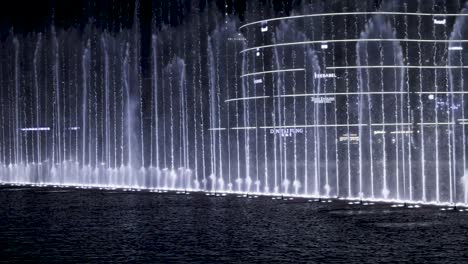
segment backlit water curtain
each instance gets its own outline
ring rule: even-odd
[[[292,13],[276,12],[253,1],[248,5],[243,22],[227,8],[225,13],[213,5],[200,10],[195,6],[178,26],[155,24],[151,37],[142,38],[137,7],[132,27],[112,30],[103,29],[90,22],[86,27],[62,29],[52,26],[40,33],[10,34],[0,45],[0,181],[4,183],[88,187],[187,190],[369,199],[401,200],[443,203],[468,203],[467,144],[468,115],[465,100],[467,91],[464,79],[467,72],[468,11],[464,1],[454,1],[449,7],[441,1],[385,1],[378,6],[372,1],[312,1],[296,6]],[[143,57],[142,39],[151,41],[150,53]]]

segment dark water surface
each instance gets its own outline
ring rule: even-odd
[[[392,208],[388,205],[351,205],[338,201],[331,203],[307,203],[307,200],[279,201],[266,198],[250,199],[233,197],[208,197],[204,195],[187,195],[88,190],[35,189],[31,188],[3,187],[0,191],[0,262],[87,263],[123,262],[156,263],[269,263],[380,263],[394,261],[412,263],[468,263],[468,212],[446,212],[433,207],[416,209]]]

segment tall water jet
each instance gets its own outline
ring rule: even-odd
[[[129,21],[109,25],[100,23],[99,18],[65,29],[55,22],[40,33],[11,33],[0,41],[2,59],[0,65],[0,182],[19,183],[108,187],[213,191],[327,197],[416,201],[443,203],[467,203],[466,170],[465,63],[463,57],[466,11],[451,5],[440,5],[386,1],[376,4],[372,1],[335,3],[338,13],[328,14],[328,3],[304,2],[289,10],[285,5],[277,10],[252,1],[241,18],[226,10],[222,16],[217,6],[204,1],[191,4],[189,13],[180,1],[156,4],[151,28],[146,27],[138,2]],[[171,7],[179,12],[163,15],[162,9]]]

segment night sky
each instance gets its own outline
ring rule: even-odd
[[[108,0],[97,1],[83,0],[73,0],[69,1],[57,0],[39,0],[35,1],[27,0],[17,0],[1,4],[0,13],[0,31],[3,38],[12,28],[17,33],[21,33],[37,31],[42,31],[52,23],[60,27],[66,28],[77,25],[82,26],[87,23],[90,19],[94,19],[99,25],[108,29],[117,29],[122,26],[127,27],[131,26],[136,1]],[[168,23],[175,25],[183,21],[183,17],[187,15],[192,7],[202,11],[207,4],[215,3],[222,14],[226,13],[225,5],[228,5],[228,13],[240,15],[241,20],[246,7],[246,1],[240,0],[208,0],[204,1],[182,0],[160,1],[162,0],[140,0],[140,17],[142,24],[143,30],[147,29],[154,17],[156,23],[161,24],[161,22]],[[280,9],[290,10],[292,6],[298,5],[302,1],[286,0],[288,1],[272,0],[262,0],[263,3]]]

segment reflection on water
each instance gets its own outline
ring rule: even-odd
[[[260,197],[254,199],[232,196],[220,197],[195,194],[158,194],[147,192],[129,192],[68,189],[62,192],[48,189],[36,189],[4,187],[0,191],[0,262],[42,261],[47,263],[82,262],[90,263],[117,262],[172,263],[176,262],[207,263],[223,262],[230,263],[316,262],[353,263],[375,263],[385,261],[407,261],[412,263],[437,262],[461,263],[466,257],[466,238],[468,234],[468,213],[442,212],[439,208],[423,207],[418,209],[394,208],[387,204],[376,204],[371,206],[351,205],[341,200],[325,203],[296,199],[290,201]]]

